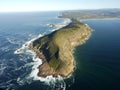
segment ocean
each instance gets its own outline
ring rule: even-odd
[[[56,17],[60,15],[60,13],[58,12],[22,12],[20,13],[0,13],[0,89],[5,90],[120,90],[120,35],[120,20],[116,19],[110,20],[89,20],[81,21],[87,24],[94,30],[90,38],[87,42],[82,45],[77,47],[74,51],[74,56],[77,63],[76,64],[76,69],[73,74],[69,77],[65,79],[61,77],[56,78],[52,78],[52,76],[46,77],[48,78],[43,78],[37,77],[37,66],[41,64],[42,62],[39,58],[35,58],[35,53],[31,52],[28,48],[29,43],[36,38],[40,37],[44,35],[48,34],[61,27],[61,25],[65,25],[71,22],[67,19],[63,19]],[[57,27],[50,27],[50,24],[57,24]]]

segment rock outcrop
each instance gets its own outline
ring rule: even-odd
[[[53,32],[50,34],[42,37],[34,41],[30,44],[30,49],[37,53],[37,57],[38,57],[42,59],[43,61],[42,65],[38,66],[39,70],[38,76],[45,77],[49,75],[54,75],[52,76],[57,77],[59,75],[65,77],[66,77],[72,73],[74,71],[75,67],[75,61],[73,55],[73,51],[76,46],[79,45],[83,44],[86,40],[88,40],[91,34],[91,28],[87,25],[78,21],[74,20],[72,20],[72,22],[68,25],[58,30]]]

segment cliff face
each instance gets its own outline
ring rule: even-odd
[[[67,26],[50,34],[40,38],[34,41],[30,44],[30,48],[37,53],[37,56],[43,60],[43,61],[42,65],[38,66],[39,70],[38,76],[45,77],[49,75],[57,76],[60,75],[64,77],[66,77],[72,73],[74,71],[75,67],[75,61],[73,55],[73,50],[75,46],[83,44],[89,38],[91,34],[91,30],[88,25],[81,23],[77,21],[74,21]]]

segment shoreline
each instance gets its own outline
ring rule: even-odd
[[[63,80],[64,78],[60,76],[56,77],[51,76],[53,75],[49,75],[46,77],[42,77],[38,76],[39,70],[38,66],[39,67],[41,64],[42,66],[43,60],[40,58],[38,57],[40,56],[36,55],[36,52],[29,48],[31,48],[31,43],[35,40],[44,36],[46,35],[40,35],[42,34],[38,35],[38,36],[27,42],[28,43],[29,42],[28,49],[28,51],[32,54],[33,58],[33,60],[36,64],[32,67],[33,69],[29,76],[34,78],[34,80],[46,81],[44,82],[47,84],[49,84],[49,82],[54,81],[55,83],[56,79],[59,80]],[[66,25],[55,29],[53,29],[51,33],[57,30],[59,30],[59,29],[64,27],[71,23],[71,19],[67,18],[63,18],[64,21],[61,23]],[[23,50],[23,45],[22,48],[19,49],[14,52],[15,54],[19,54],[19,50],[21,54],[21,50]],[[69,76],[64,79],[69,78],[72,76],[70,74]],[[41,60],[38,61],[39,58]],[[25,47],[26,42],[24,45]],[[37,64],[40,63],[39,65]]]
[[[71,43],[73,44],[71,48],[71,49],[70,53],[69,51],[71,59],[70,61],[71,63],[69,69],[66,69],[69,71],[63,71],[65,70],[58,68],[61,69],[57,71],[57,69],[55,72],[53,67],[49,67],[49,65],[45,56],[43,53],[40,53],[39,49],[35,49],[33,44],[34,42],[34,40],[31,44],[30,42],[30,50],[31,50],[36,53],[36,57],[40,58],[41,60],[42,58],[42,64],[38,66],[40,67],[38,67],[39,71],[38,76],[41,77],[46,77],[52,75],[54,77],[58,77],[59,75],[63,77],[67,77],[73,73],[76,67],[76,63],[74,59],[73,52],[75,47],[84,43],[85,43],[85,41],[89,39],[90,36],[92,31],[90,27],[88,25],[82,24],[86,26],[83,27],[88,27],[86,28],[91,31],[88,31],[90,33],[86,36],[87,37],[82,40],[83,41],[75,42]],[[70,27],[67,26],[70,26],[72,22],[70,23],[66,26],[57,30],[57,32],[61,31],[61,29],[65,29],[66,27],[66,29]],[[40,38],[39,39],[46,37],[48,35],[46,35]],[[63,73],[58,72],[60,71]],[[65,66],[64,66],[62,67],[67,67]],[[61,54],[61,56],[60,59],[62,56]],[[80,21],[79,23],[81,23]],[[54,33],[53,31],[52,33]],[[68,62],[67,60],[66,62]],[[63,59],[64,61],[64,58]]]
[[[98,18],[99,19],[95,18],[97,19],[83,19],[79,20],[82,22],[83,21],[88,21],[91,20],[89,21],[94,20],[120,20],[120,18],[100,18],[102,19]]]

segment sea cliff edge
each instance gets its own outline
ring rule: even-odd
[[[81,21],[76,20],[72,20],[72,22],[66,26],[60,29],[49,34],[39,38],[30,43],[30,50],[36,52],[36,57],[40,57],[38,58],[42,59],[42,64],[37,68],[39,69],[38,76],[43,77],[50,76],[48,75],[53,75],[53,77],[57,77],[59,75],[63,77],[66,77],[70,75],[74,71],[76,64],[75,60],[74,59],[73,52],[75,47],[79,45],[82,45],[87,40],[88,40],[91,35],[92,29],[86,24],[79,22]]]

